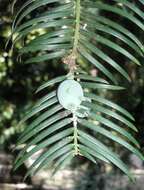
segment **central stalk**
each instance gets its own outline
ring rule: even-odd
[[[77,122],[77,117],[74,113],[73,115],[73,119],[74,133],[74,155],[78,155],[79,153],[78,140],[78,135]]]
[[[74,34],[74,38],[72,52],[69,54],[71,55],[69,55],[63,59],[63,62],[68,65],[70,73],[71,73],[75,72],[73,71],[76,70],[77,67],[76,66],[77,50],[79,40],[80,22],[80,13],[81,5],[80,7],[81,0],[75,0],[75,23]]]
[[[81,0],[76,0],[75,9],[76,22],[75,29],[74,41],[72,55],[73,53],[76,57],[77,52],[77,48],[79,39],[80,23],[80,4]]]

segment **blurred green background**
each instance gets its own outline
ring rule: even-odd
[[[66,72],[64,66],[54,60],[47,63],[25,65],[22,60],[21,62],[17,60],[18,52],[20,46],[19,42],[16,46],[13,53],[9,46],[6,50],[5,45],[11,30],[11,26],[13,17],[11,11],[12,0],[0,0],[0,190],[14,189],[36,189],[59,190],[65,190],[69,189],[78,190],[109,190],[113,188],[115,190],[144,190],[143,184],[144,176],[144,170],[143,163],[138,158],[113,144],[114,148],[118,149],[119,153],[130,166],[136,176],[137,180],[136,184],[131,184],[125,176],[118,170],[109,166],[104,165],[101,163],[96,166],[81,158],[78,160],[74,160],[71,166],[60,172],[52,179],[50,178],[49,171],[46,170],[31,178],[27,179],[27,181],[23,183],[23,177],[30,162],[30,160],[15,173],[12,172],[12,163],[19,150],[19,149],[13,152],[17,138],[23,129],[24,126],[18,127],[17,125],[20,120],[28,108],[33,104],[35,100],[39,98],[38,95],[33,95],[37,87],[45,81],[55,76],[61,75]],[[116,76],[119,81],[119,83],[128,89],[124,92],[112,94],[105,91],[102,95],[111,98],[116,102],[122,105],[129,111],[132,113],[136,120],[136,127],[140,130],[136,137],[139,142],[143,151],[144,147],[144,66],[139,67],[129,63],[124,57],[117,57],[123,66],[124,65],[133,80],[129,83],[118,76]],[[131,30],[135,32],[141,41],[144,41],[144,36],[142,32],[137,30],[133,25],[119,18],[119,21],[124,23]],[[82,67],[87,71],[100,73],[98,71],[82,62]],[[15,7],[17,11],[24,1],[19,0]],[[29,36],[30,39],[44,31],[40,31],[35,32]],[[113,57],[118,56],[112,52],[111,53]],[[140,57],[142,63],[144,61]]]

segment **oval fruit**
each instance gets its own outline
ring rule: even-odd
[[[83,89],[82,89],[81,85],[77,81],[70,79],[64,81],[59,85],[58,89],[57,94],[59,102],[64,108],[73,112],[75,112],[77,110],[81,103],[84,97]]]

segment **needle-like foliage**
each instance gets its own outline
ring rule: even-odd
[[[117,21],[116,17],[121,17],[130,22],[139,30],[144,31],[144,14],[141,8],[144,5],[143,0],[138,0],[141,7],[134,3],[128,0],[112,0],[111,3],[98,0],[27,0],[16,14],[12,27],[12,34],[13,46],[18,40],[23,40],[24,44],[20,51],[20,55],[28,54],[32,56],[24,62],[27,64],[32,63],[45,62],[51,59],[56,59],[58,63],[62,62],[68,66],[68,74],[64,76],[59,76],[45,83],[38,88],[37,92],[42,91],[50,86],[55,86],[65,80],[72,78],[79,82],[84,91],[84,98],[79,109],[74,114],[69,110],[65,110],[58,100],[56,86],[55,90],[47,94],[37,102],[35,106],[27,113],[22,122],[29,120],[32,121],[19,138],[18,144],[26,144],[18,156],[15,162],[15,169],[22,165],[27,159],[40,150],[42,150],[42,154],[38,157],[30,167],[26,175],[32,175],[44,167],[53,164],[54,172],[62,168],[71,161],[74,156],[79,155],[83,156],[95,163],[99,160],[116,165],[119,168],[132,179],[134,178],[125,164],[112,149],[102,142],[106,137],[114,142],[119,144],[138,156],[143,161],[144,157],[139,149],[139,144],[130,131],[137,132],[137,130],[133,123],[134,119],[130,113],[120,106],[104,98],[99,96],[97,92],[104,89],[113,91],[122,90],[124,87],[116,86],[117,82],[115,76],[111,70],[121,74],[126,79],[130,81],[130,78],[123,66],[115,59],[106,52],[114,51],[117,55],[122,54],[132,64],[140,65],[139,57],[143,57],[144,51],[144,47],[142,43],[135,34],[120,22]],[[79,60],[94,66],[107,78],[107,80],[97,77],[91,76],[80,68]],[[45,30],[45,33],[31,40],[26,40],[28,35],[39,29]],[[43,7],[47,7],[41,13],[31,17],[32,13]],[[108,17],[100,13],[110,13],[114,17]],[[91,129],[92,133],[88,133]]]

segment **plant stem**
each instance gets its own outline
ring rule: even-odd
[[[74,36],[73,46],[71,54],[66,57],[63,59],[63,63],[67,64],[69,68],[70,73],[74,73],[74,70],[77,68],[76,63],[77,54],[77,50],[79,39],[80,33],[79,35],[80,27],[80,13],[81,5],[80,7],[81,0],[75,0],[75,21]]]
[[[76,118],[75,114],[73,114],[73,118],[74,132],[74,144],[75,150],[74,151],[74,155],[78,155],[79,154],[78,143],[78,135],[77,122],[77,116]]]
[[[79,35],[80,25],[80,6],[81,0],[76,0],[75,10],[76,20],[75,31],[74,38],[73,51],[72,51],[75,56],[76,56],[78,43],[79,39]]]

